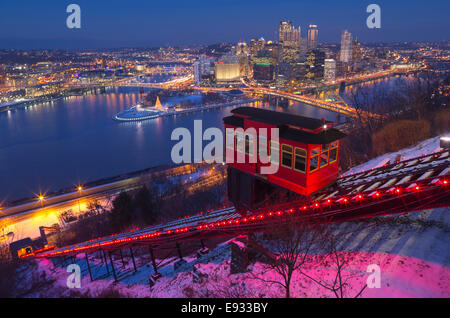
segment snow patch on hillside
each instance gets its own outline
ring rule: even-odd
[[[345,172],[343,176],[369,170],[373,168],[377,168],[389,163],[394,163],[398,155],[400,155],[402,160],[407,160],[413,158],[422,156],[428,154],[434,153],[440,151],[440,137],[438,136],[422,141],[417,145],[412,147],[403,149],[396,152],[388,153],[377,157],[367,162],[352,168]]]

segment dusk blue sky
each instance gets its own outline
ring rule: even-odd
[[[0,0],[0,48],[15,48],[19,49],[40,48],[91,48],[207,44],[223,42],[235,42],[261,36],[270,40],[275,39],[278,26],[280,20],[291,20],[294,24],[302,26],[302,36],[306,35],[307,24],[313,23],[319,26],[319,42],[339,42],[341,30],[347,29],[363,42],[420,41],[448,41],[450,26],[450,1],[434,0],[385,1],[375,0],[368,1],[332,0],[213,0],[206,1],[170,0],[111,0],[107,1],[89,0],[48,0],[44,1],[28,0],[16,0],[12,1]],[[80,4],[82,12],[82,26],[80,30],[68,29],[65,22],[67,17],[66,6],[72,3]],[[380,4],[381,10],[382,29],[367,29],[366,24],[366,6],[372,3]]]

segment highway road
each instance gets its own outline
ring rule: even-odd
[[[59,216],[61,212],[71,210],[75,215],[87,212],[90,204],[99,204],[108,209],[114,197],[121,191],[126,190],[130,190],[138,186],[140,178],[136,177],[106,184],[49,198],[45,198],[42,203],[38,200],[24,204],[0,210],[0,237],[5,234],[13,232],[12,242],[27,237],[36,238],[40,235],[39,230],[39,226],[51,226],[55,224],[60,224]]]
[[[56,224],[60,224],[60,214],[65,211],[72,210],[73,215],[83,214],[90,210],[90,204],[98,204],[106,209],[110,208],[113,200],[120,191],[137,189],[144,181],[139,175],[121,180],[118,180],[100,185],[60,195],[44,198],[42,202],[37,199],[34,201],[0,210],[0,245],[28,237],[33,239],[40,236],[39,227],[44,226],[50,227]],[[188,178],[185,185],[190,192],[208,188],[215,185],[222,180],[221,174],[213,168],[204,171],[198,178]],[[170,176],[186,176],[196,171],[191,164],[160,171],[156,171],[155,174],[166,173]],[[14,237],[9,237],[5,234],[14,233]],[[150,175],[144,174],[144,179]]]

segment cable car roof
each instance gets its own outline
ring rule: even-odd
[[[285,125],[290,125],[295,126],[300,128],[304,128],[314,130],[318,129],[324,126],[324,124],[332,124],[332,121],[321,120],[313,118],[282,112],[278,112],[265,109],[250,107],[240,107],[230,111],[234,114],[240,117],[260,122],[264,122],[279,127]]]
[[[240,107],[231,111],[234,115],[223,118],[224,123],[232,126],[244,128],[244,120],[249,120],[266,123],[275,126],[279,128],[279,137],[286,140],[290,140],[300,142],[306,144],[326,144],[343,138],[347,135],[337,129],[332,127],[333,122],[320,120],[303,116],[278,112],[258,108],[246,107]],[[330,127],[325,128],[326,124]]]

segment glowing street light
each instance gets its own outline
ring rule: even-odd
[[[83,189],[84,188],[80,185],[76,187],[78,188],[77,189],[79,193],[78,203],[79,209],[79,213],[81,213],[81,205],[80,200],[81,196],[81,192]]]
[[[43,206],[43,202],[45,198],[43,195],[39,195],[38,198],[39,202],[40,200],[41,206],[42,208]]]

